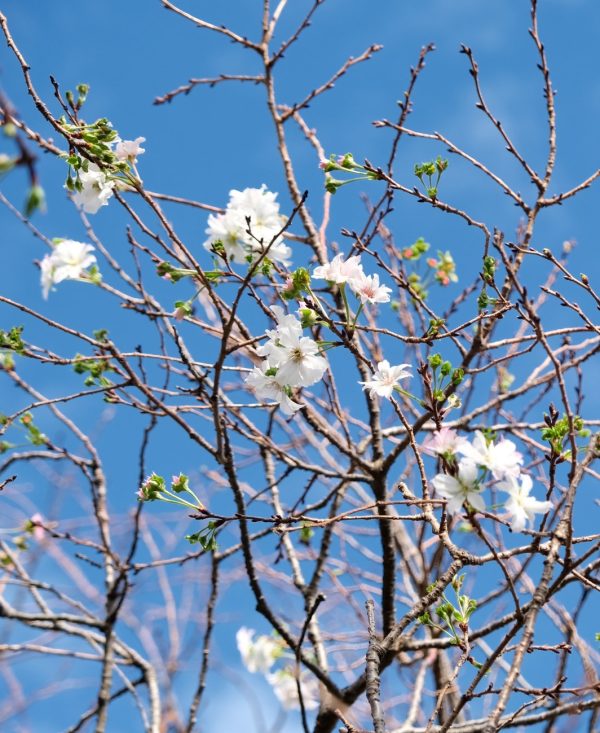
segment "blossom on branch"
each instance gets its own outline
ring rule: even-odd
[[[352,281],[365,277],[359,255],[350,257],[344,261],[344,255],[340,253],[330,262],[315,268],[312,276],[316,279],[324,279],[330,282],[341,284],[348,282],[352,285]]]
[[[279,383],[294,387],[304,387],[313,385],[321,379],[327,368],[327,360],[319,354],[319,346],[313,339],[302,335],[302,326],[299,320],[293,315],[283,315],[283,311],[279,309],[280,318],[276,329],[268,331],[269,340],[256,351],[261,355],[266,357],[269,366],[277,369],[277,379]]]
[[[268,368],[268,364],[265,363],[262,368],[254,367],[252,371],[245,380],[245,384],[253,390],[259,399],[268,399],[278,403],[281,408],[283,413],[290,416],[300,409],[302,405],[295,402],[291,399],[285,385],[280,382],[278,377],[277,370]]]
[[[352,289],[363,304],[368,303],[374,304],[377,303],[385,303],[390,301],[391,288],[384,285],[380,285],[378,273],[368,276],[361,272],[361,276],[351,281],[350,285]]]
[[[141,147],[141,144],[147,140],[143,137],[139,137],[132,141],[126,140],[121,140],[116,144],[115,151],[115,156],[122,161],[128,161],[133,163],[137,163],[137,156],[144,153],[145,149]]]
[[[78,179],[81,185],[81,189],[73,192],[73,200],[75,204],[81,207],[85,213],[94,214],[102,207],[108,205],[108,200],[112,197],[115,182],[108,179],[106,175],[95,165],[90,163],[87,172],[83,169],[79,171]]]
[[[463,455],[470,461],[491,471],[494,478],[499,479],[506,477],[515,477],[519,475],[523,459],[522,454],[516,450],[516,444],[506,438],[499,441],[487,440],[483,433],[478,430],[472,443],[465,442],[457,451]]]
[[[266,635],[261,635],[254,640],[255,630],[245,627],[241,627],[236,634],[236,643],[244,664],[250,673],[260,672],[266,674],[281,654],[281,645],[271,637]]]
[[[446,474],[437,474],[431,482],[439,495],[448,500],[447,507],[448,512],[452,514],[459,513],[466,500],[473,508],[479,511],[485,511],[485,503],[481,495],[478,479],[479,469],[472,461],[462,460],[458,465],[458,473],[457,477]]]
[[[390,366],[389,361],[383,360],[377,364],[377,369],[373,375],[373,379],[358,383],[363,385],[363,390],[368,389],[371,396],[376,395],[381,397],[390,398],[399,380],[412,376],[409,370],[411,368],[409,364],[402,364],[395,366]]]
[[[206,233],[208,237],[203,246],[209,251],[213,250],[215,242],[221,242],[227,258],[232,262],[239,264],[246,264],[250,258],[263,254],[271,260],[278,262],[285,266],[290,265],[291,249],[284,242],[280,233],[287,219],[279,213],[279,205],[276,201],[277,194],[269,191],[264,184],[259,188],[247,188],[242,191],[231,190],[229,202],[224,213],[209,215]]]
[[[297,679],[294,668],[290,666],[267,675],[266,678],[272,686],[275,694],[281,703],[284,709],[289,710],[300,708]],[[303,672],[300,675],[300,683],[302,694],[302,700],[306,710],[311,710],[316,709],[319,705],[319,690],[317,681],[307,673]]]
[[[427,437],[422,446],[422,450],[426,453],[433,456],[454,456],[467,443],[466,439],[458,435],[456,431],[446,427],[442,427],[439,431],[436,431]]]
[[[532,525],[535,521],[535,514],[545,514],[553,507],[550,501],[540,501],[529,495],[533,486],[533,481],[529,475],[523,474],[520,479],[510,476],[498,485],[501,490],[505,491],[510,495],[504,506],[511,516],[511,527],[515,532],[522,532],[530,521]]]
[[[51,254],[45,256],[40,264],[42,293],[44,298],[47,299],[52,286],[66,279],[82,280],[90,274],[85,270],[96,263],[96,257],[91,253],[95,248],[91,245],[71,240],[62,240],[55,245]]]

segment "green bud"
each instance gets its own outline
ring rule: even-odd
[[[17,129],[13,122],[8,122],[3,125],[2,129],[5,136],[10,138],[14,138],[17,133]]]
[[[316,324],[319,320],[319,316],[316,311],[309,308],[300,309],[301,322],[302,328],[307,328],[311,327]]]
[[[441,366],[441,370],[440,371],[442,376],[446,376],[449,375],[452,370],[452,364],[448,361],[444,361]]]
[[[441,355],[437,354],[433,354],[428,357],[429,366],[430,365],[434,370],[437,369],[443,362]]]
[[[329,193],[334,194],[336,193],[338,188],[343,185],[343,181],[335,180],[331,175],[327,174],[325,180],[325,188]]]
[[[459,384],[463,381],[464,377],[464,369],[461,368],[457,368],[453,371],[452,376],[452,380],[453,384],[457,385]]]
[[[187,475],[183,474],[179,474],[178,476],[174,476],[171,485],[172,492],[179,493],[189,492],[189,479]]]
[[[44,189],[38,185],[33,185],[30,189],[25,204],[25,217],[29,218],[34,212],[38,210],[42,212],[46,212],[45,194]]]
[[[0,174],[5,173],[11,170],[15,166],[17,159],[13,158],[6,154],[0,154]]]
[[[436,159],[435,163],[437,171],[441,174],[442,173],[447,169],[448,165],[449,165],[448,160],[444,159],[442,159],[440,155]]]

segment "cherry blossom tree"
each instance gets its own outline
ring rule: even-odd
[[[423,46],[409,69],[394,119],[375,119],[388,153],[371,161],[358,138],[351,153],[319,137],[319,104],[337,82],[352,84],[352,72],[382,50],[373,44],[293,101],[285,101],[285,66],[327,2],[314,0],[291,32],[280,30],[290,9],[286,1],[256,3],[259,32],[240,29],[205,17],[163,0],[166,23],[189,26],[233,44],[249,59],[245,70],[192,80],[154,100],[174,116],[184,95],[210,93],[204,87],[253,86],[266,105],[285,190],[260,181],[245,188],[235,179],[245,161],[222,160],[231,172],[229,199],[201,201],[147,188],[143,163],[152,149],[143,129],[124,132],[128,121],[87,116],[94,85],[83,80],[73,91],[52,78],[53,96],[44,92],[8,17],[0,13],[6,65],[25,87],[33,107],[18,113],[7,92],[0,92],[0,172],[13,188],[19,168],[28,176],[25,209],[0,192],[4,220],[17,221],[36,238],[39,253],[19,301],[2,293],[0,443],[2,677],[13,692],[0,707],[4,730],[38,729],[44,702],[81,683],[84,691],[68,699],[69,731],[209,731],[205,710],[228,674],[233,682],[228,704],[256,708],[256,730],[358,733],[484,733],[527,726],[539,731],[597,730],[600,706],[597,623],[600,537],[591,521],[600,444],[599,421],[589,410],[600,342],[593,277],[572,270],[573,243],[538,237],[539,222],[554,208],[571,204],[600,177],[598,169],[564,189],[555,187],[558,113],[537,0],[531,0],[529,34],[537,60],[522,69],[540,82],[544,101],[531,100],[546,127],[547,151],[542,165],[523,153],[486,98],[486,83],[471,47],[462,46],[475,104],[528,188],[525,192],[447,135],[410,126],[433,44]],[[444,247],[434,250],[423,235],[409,242],[393,210],[418,204],[421,212],[472,229],[475,243],[467,259]],[[521,221],[511,232],[502,217],[488,219],[457,202],[455,163],[512,201]],[[44,230],[45,191],[62,186],[72,205],[71,240]],[[66,318],[48,316],[53,300],[68,289],[75,299]],[[331,223],[340,200],[352,201],[353,217],[336,229]],[[306,186],[295,162],[311,155],[317,186]],[[95,223],[111,213],[127,222],[109,235]],[[103,420],[118,413],[121,427],[105,442]],[[190,211],[197,217],[196,237],[179,234]],[[4,250],[4,276],[22,254],[9,247]],[[39,155],[50,156],[52,176],[40,177]],[[51,481],[54,497],[44,503],[38,482]],[[46,305],[38,309],[27,294],[39,286]],[[117,470],[110,455],[127,447]],[[55,659],[61,659],[60,686],[56,683]]]

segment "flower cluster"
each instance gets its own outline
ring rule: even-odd
[[[44,298],[47,299],[52,286],[66,279],[79,280],[85,280],[97,283],[99,276],[95,266],[96,258],[92,253],[95,248],[91,245],[71,240],[56,240],[52,253],[44,257],[40,264],[42,293]]]
[[[458,277],[456,273],[456,265],[450,251],[443,252],[438,250],[438,259],[432,257],[427,259],[427,264],[435,270],[435,280],[445,287],[451,282],[458,282]]]
[[[250,673],[262,673],[271,685],[276,696],[286,710],[296,709],[300,707],[298,692],[298,680],[294,664],[288,664],[284,667],[273,672],[270,671],[276,661],[286,656],[282,643],[270,636],[262,635],[254,639],[255,631],[241,626],[236,635],[237,646],[244,664]],[[308,710],[316,709],[319,704],[318,683],[305,672],[300,672],[300,683],[304,707]]]
[[[259,398],[271,399],[278,403],[286,415],[293,415],[301,406],[290,398],[291,388],[310,386],[321,380],[327,367],[327,360],[319,354],[319,346],[314,340],[303,335],[302,323],[292,314],[286,315],[280,306],[272,306],[277,322],[277,328],[265,331],[269,340],[258,349],[258,354],[266,358],[260,367],[255,367],[246,379],[246,385],[253,389]]]
[[[447,510],[453,514],[459,513],[465,502],[478,511],[485,511],[485,502],[482,495],[485,483],[491,477],[499,482],[497,487],[507,493],[508,498],[504,505],[511,518],[511,529],[518,532],[523,531],[529,522],[534,523],[536,514],[545,514],[553,507],[549,501],[540,501],[529,495],[533,486],[531,476],[521,473],[523,458],[512,441],[505,439],[497,441],[487,438],[481,431],[477,431],[471,444],[451,429],[444,428],[428,438],[423,445],[423,450],[431,455],[443,457],[450,473],[439,473],[433,478],[432,483],[439,495],[447,500]],[[457,454],[463,457],[457,460]]]
[[[344,260],[344,254],[337,254],[332,261],[316,267],[312,275],[316,279],[322,279],[343,286],[348,285],[363,305],[367,303],[375,304],[389,302],[391,290],[389,287],[380,284],[378,274],[370,275],[365,275],[359,256],[351,256]]]
[[[145,152],[141,145],[145,138],[139,137],[132,141],[122,140],[105,117],[90,125],[83,123],[75,125],[64,123],[64,128],[72,137],[80,140],[81,147],[90,154],[91,160],[74,151],[66,157],[69,167],[69,171],[65,186],[73,195],[73,200],[85,213],[94,214],[101,208],[107,205],[118,185],[127,187],[136,180],[137,173],[133,167],[135,175],[130,171],[137,161],[137,156]]]
[[[208,219],[208,227],[206,231],[208,237],[203,246],[209,251],[217,251],[215,245],[220,244],[229,261],[242,264],[252,261],[254,256],[265,254],[269,259],[280,263],[285,266],[290,265],[291,248],[283,242],[281,231],[287,219],[279,213],[279,205],[276,200],[278,194],[268,191],[264,183],[260,188],[247,188],[242,191],[231,190],[228,206],[223,214],[211,214]]]

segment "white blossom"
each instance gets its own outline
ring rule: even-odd
[[[91,253],[95,248],[91,245],[71,240],[64,240],[56,244],[50,254],[46,255],[40,264],[42,293],[46,300],[53,285],[67,279],[79,280],[87,273],[85,269],[96,263],[96,257]]]
[[[350,286],[362,303],[385,303],[390,301],[391,288],[384,285],[380,285],[378,273],[368,276],[361,272],[360,276],[354,279],[349,282]]]
[[[240,264],[246,263],[247,252],[244,231],[245,227],[245,223],[243,219],[237,212],[227,211],[223,214],[211,214],[208,218],[208,227],[205,233],[210,236],[205,242],[203,246],[210,251],[214,242],[218,240],[222,242],[225,253],[229,261]]]
[[[296,675],[293,667],[287,667],[273,673],[267,674],[266,678],[273,688],[275,694],[283,706],[286,710],[296,709],[300,708]],[[300,676],[300,682],[302,693],[302,697],[305,709],[310,710],[316,709],[319,705],[319,688],[316,679],[303,671]]]
[[[505,504],[505,508],[511,516],[511,526],[513,531],[520,532],[527,526],[528,520],[532,525],[535,521],[535,514],[545,514],[553,507],[550,501],[540,501],[529,495],[533,486],[533,481],[529,475],[522,474],[520,479],[510,476],[498,485],[500,489],[508,493],[509,497]]]
[[[236,634],[236,641],[242,660],[248,671],[252,673],[259,672],[266,674],[280,655],[280,646],[272,637],[265,635],[261,635],[254,641],[255,630],[245,627],[241,627]]]
[[[128,140],[119,140],[116,145],[115,150],[115,154],[118,159],[122,161],[130,161],[133,163],[137,163],[137,156],[145,152],[145,149],[141,147],[141,144],[147,140],[143,137],[139,137],[132,141]]]
[[[108,200],[112,197],[115,182],[108,180],[107,176],[95,165],[90,162],[88,171],[79,170],[79,179],[82,185],[82,190],[73,192],[73,199],[76,204],[82,208],[85,213],[94,214],[102,207],[108,204]]]
[[[373,379],[358,383],[363,385],[363,390],[369,389],[372,397],[375,394],[382,397],[390,398],[398,381],[404,378],[411,377],[410,368],[410,364],[402,364],[395,366],[390,366],[389,361],[383,360],[377,364],[377,369],[373,375]]]
[[[279,205],[276,201],[277,194],[267,190],[264,184],[259,188],[247,188],[242,191],[231,190],[229,202],[224,214],[211,214],[208,218],[207,239],[204,243],[204,248],[210,251],[214,242],[218,240],[222,241],[227,256],[230,261],[240,264],[246,263],[248,255],[259,255],[265,253],[268,258],[286,266],[290,265],[291,248],[283,242],[280,232],[287,219],[279,213]]]
[[[459,448],[459,452],[471,461],[490,470],[496,479],[519,476],[520,467],[523,462],[523,455],[516,450],[516,444],[506,438],[497,442],[487,441],[482,431],[476,431],[472,444],[466,443]]]
[[[278,374],[269,374],[269,367],[266,361],[262,368],[254,367],[245,380],[245,384],[255,392],[256,396],[260,399],[268,399],[277,402],[285,415],[292,415],[303,406],[293,401],[288,394],[284,385],[279,381]]]
[[[277,328],[266,332],[269,340],[257,350],[258,354],[266,357],[269,366],[277,369],[277,381],[282,385],[293,387],[304,387],[313,385],[321,379],[327,368],[327,362],[325,358],[319,355],[319,346],[312,338],[303,336],[301,323],[294,315],[285,315],[282,309],[276,306],[275,311],[278,322]]]
[[[358,280],[364,276],[362,266],[359,255],[350,257],[344,261],[344,255],[340,253],[330,262],[315,268],[312,276],[316,279],[322,279],[339,284]]]
[[[478,511],[485,511],[485,504],[477,483],[479,470],[476,464],[467,460],[462,460],[458,465],[458,477],[447,474],[437,474],[431,482],[439,495],[448,500],[447,507],[449,513],[454,514],[460,512],[465,500]]]
[[[446,427],[442,427],[439,431],[436,431],[427,437],[422,446],[422,450],[429,455],[454,455],[467,443],[466,439],[458,435],[456,431]]]

